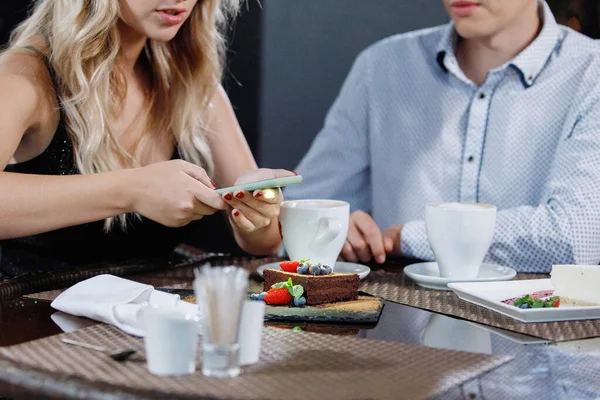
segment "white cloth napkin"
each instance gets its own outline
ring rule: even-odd
[[[51,315],[51,318],[56,325],[64,332],[69,333],[86,327],[91,326],[97,323],[87,318],[78,317],[58,311]]]
[[[104,274],[94,277],[78,283],[68,289],[56,298],[51,304],[53,308],[68,314],[85,317],[113,325],[129,334],[137,336],[144,336],[144,328],[141,311],[143,307],[150,305],[165,308],[172,308],[174,312],[178,312],[191,315],[197,315],[198,311],[197,305],[181,301],[179,296],[155,290],[153,286],[132,281],[111,275]]]

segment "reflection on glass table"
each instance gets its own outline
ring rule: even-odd
[[[302,330],[419,345],[491,354],[513,356],[513,361],[462,387],[444,397],[454,399],[473,398],[541,398],[545,400],[564,399],[599,399],[600,389],[600,338],[586,340],[556,343],[549,343],[543,340],[453,318],[386,301],[378,324],[369,326],[352,326],[329,324],[302,324]],[[5,346],[84,327],[96,322],[58,313],[49,306],[49,301],[22,300],[2,302],[0,312],[0,346]],[[294,327],[273,323],[266,325],[292,329]]]

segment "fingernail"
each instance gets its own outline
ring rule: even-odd
[[[240,192],[236,194],[235,197],[239,199],[243,198],[244,196],[244,192]]]
[[[262,193],[260,191],[256,193],[255,196],[257,198],[262,197]]]
[[[298,173],[294,171],[292,171],[297,177],[298,175]]]
[[[233,214],[236,218],[237,217],[240,215],[240,212],[236,210],[236,211],[233,212]]]
[[[377,262],[379,263],[383,263],[385,261],[385,257],[383,256],[378,256],[377,258]]]
[[[215,188],[216,190],[217,186],[211,179],[210,182],[214,189]]]
[[[232,196],[230,193],[228,193],[224,195],[225,200],[229,201],[232,200],[233,197]]]

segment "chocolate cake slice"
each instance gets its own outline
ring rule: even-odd
[[[307,275],[274,270],[275,269],[266,269],[263,271],[264,285],[264,291],[268,291],[274,284],[281,282],[286,282],[290,277],[294,285],[302,285],[304,289],[304,294],[307,305],[316,305],[341,301],[356,300],[358,297],[358,289],[360,284],[360,280],[358,274],[341,274],[335,273],[327,275]]]

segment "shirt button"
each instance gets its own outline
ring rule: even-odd
[[[478,94],[479,99],[484,99],[485,97],[485,93],[481,92],[480,91],[479,96]]]
[[[467,161],[469,162],[473,162],[474,160],[474,156],[470,155],[469,157],[468,155]]]

